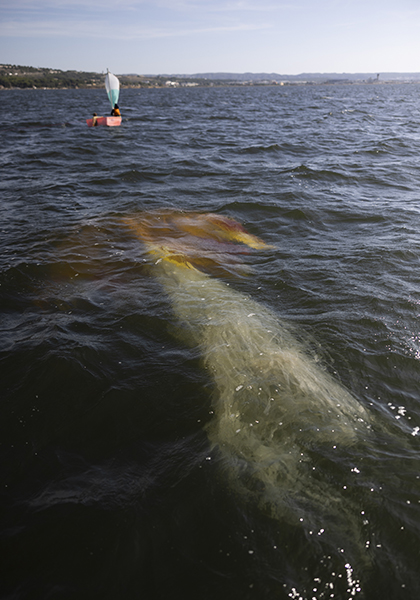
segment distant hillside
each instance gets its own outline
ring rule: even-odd
[[[365,82],[369,83],[406,82],[420,81],[420,73],[358,73],[354,74],[318,73],[304,73],[297,75],[283,75],[275,73],[229,73],[217,72],[215,73],[200,73],[192,75],[181,74],[175,75],[154,75],[118,74],[122,87],[140,88],[145,87],[209,86],[244,85],[281,85],[350,83]],[[51,88],[55,89],[78,88],[94,88],[103,87],[105,73],[85,72],[72,70],[64,71],[58,69],[40,68],[7,64],[0,64],[0,88],[6,89],[17,88]]]
[[[15,88],[46,88],[50,89],[85,88],[104,88],[104,83],[105,73],[86,72],[70,70],[64,71],[57,69],[43,68],[6,64],[0,64],[0,88],[8,89]],[[120,82],[123,86],[130,87],[138,87],[154,85],[159,86],[164,86],[166,80],[160,77],[146,78],[143,76],[133,75],[131,76],[119,76]]]
[[[63,88],[94,87],[103,84],[103,76],[96,73],[86,73],[75,71],[63,71],[55,69],[43,68],[39,68],[6,64],[0,64],[0,86],[4,88],[39,88]]]
[[[282,82],[313,82],[317,83],[333,81],[348,81],[346,82],[365,81],[420,81],[420,73],[393,73],[395,72],[379,73],[303,73],[295,75],[289,75],[274,73],[231,73],[218,72],[214,73],[202,73],[191,75],[177,75],[177,77],[184,77],[200,79],[206,79],[224,81],[256,82],[261,81],[281,83]]]

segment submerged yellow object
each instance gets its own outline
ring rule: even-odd
[[[240,255],[250,253],[248,248],[257,249],[267,249],[271,247],[258,237],[247,232],[245,228],[233,219],[212,213],[188,213],[166,210],[144,213],[124,219],[124,223],[144,242],[149,251],[163,259],[179,264],[210,272],[218,267],[235,269],[235,265],[240,268]]]
[[[153,264],[154,273],[168,295],[179,322],[181,339],[200,349],[204,366],[214,381],[213,418],[206,427],[208,438],[216,451],[230,485],[245,498],[251,499],[269,516],[303,529],[309,540],[314,531],[323,531],[323,540],[333,548],[342,547],[347,560],[364,560],[365,553],[360,512],[333,482],[322,480],[312,463],[319,447],[322,458],[324,449],[350,446],[370,437],[370,417],[362,404],[330,375],[296,338],[290,328],[268,309],[214,276],[214,271],[227,265],[236,273],[241,263],[240,255],[252,249],[271,248],[258,238],[250,234],[236,221],[219,215],[162,211],[142,214],[124,221],[146,245],[149,252],[159,257]]]

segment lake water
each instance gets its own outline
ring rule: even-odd
[[[124,122],[118,128],[87,128],[85,121],[94,112],[108,115],[110,108],[103,90],[15,90],[2,92],[0,240],[1,363],[0,440],[1,462],[1,599],[167,600],[330,599],[403,600],[420,597],[420,85],[363,85],[123,90],[119,99]],[[247,250],[238,257],[248,274],[177,266],[176,284],[161,271],[154,251],[126,225],[128,219],[140,221],[156,211],[214,214],[234,220],[271,247]],[[250,386],[232,419],[245,419],[251,405],[254,428],[265,427],[264,434],[237,442],[221,434],[227,394],[238,399],[237,376],[258,372],[260,388]],[[264,384],[275,377],[281,360],[286,384],[299,389],[298,400],[284,408],[281,383],[268,401],[277,407],[270,412],[260,399]],[[340,407],[325,431],[326,412],[317,397],[322,387]],[[199,314],[221,319],[211,340],[199,327]],[[201,306],[191,290],[197,279],[209,291]],[[238,340],[243,313],[254,320],[239,344]],[[300,374],[309,364],[314,374],[305,391]],[[219,268],[236,245],[220,245]],[[277,332],[268,341],[264,318],[272,323]],[[230,347],[221,382],[218,369]],[[222,339],[228,328],[231,346]]]

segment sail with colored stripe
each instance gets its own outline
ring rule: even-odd
[[[105,79],[105,87],[111,104],[111,108],[114,108],[114,105],[118,103],[120,85],[117,77],[111,73],[110,73],[108,69]]]

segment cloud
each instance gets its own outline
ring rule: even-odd
[[[117,5],[114,0],[24,0],[15,0],[15,2],[0,7],[0,35],[8,38],[73,36],[107,37],[113,39],[153,39],[215,33],[264,30],[272,27],[273,17],[267,13],[292,6],[287,4],[273,4],[273,0],[265,0],[265,5],[248,0],[119,0]]]
[[[129,24],[122,27],[114,27],[113,23],[108,20],[95,20],[94,22],[85,20],[42,20],[25,22],[9,20],[0,24],[0,35],[4,37],[37,38],[65,37],[80,38],[95,38],[119,40],[147,40],[163,38],[192,36],[204,34],[246,32],[271,28],[269,24],[260,24],[240,23],[206,27],[194,26],[182,28],[176,27],[152,27],[133,24]]]
[[[13,4],[0,7],[0,35],[7,38],[56,38],[61,36],[104,38],[119,40],[144,40],[181,37],[215,33],[219,34],[263,30],[269,29],[272,25],[267,19],[268,10],[278,10],[279,5],[265,4],[257,5],[249,0],[163,0],[119,0],[118,5],[112,0],[88,0],[84,3],[80,0],[16,0]]]
[[[183,12],[197,11],[204,12],[232,12],[249,11],[256,12],[275,11],[286,8],[296,8],[296,4],[290,2],[280,3],[270,1],[264,4],[248,0],[211,0],[157,0],[119,0],[117,4],[114,0],[89,0],[85,2],[81,0],[17,0],[1,8],[1,12],[13,13],[34,10],[40,11],[49,10],[68,10],[72,11],[77,9],[88,10],[110,10],[141,9],[155,11],[162,9]]]

